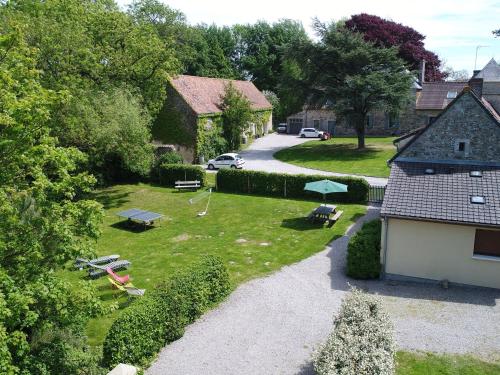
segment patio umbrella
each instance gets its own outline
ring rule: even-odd
[[[324,180],[306,183],[304,190],[317,192],[323,194],[323,199],[326,200],[326,194],[330,193],[343,192],[348,192],[348,186],[343,184],[331,181],[326,179]]]

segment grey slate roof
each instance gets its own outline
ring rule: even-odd
[[[396,161],[392,164],[391,173],[381,211],[382,216],[407,218],[411,219],[491,226],[500,224],[500,167],[493,167],[451,164],[440,164],[429,162],[408,162]],[[471,204],[469,198],[474,195],[485,196],[485,204]],[[469,177],[470,170],[482,170],[482,177]],[[425,174],[425,169],[433,168],[436,174]]]
[[[482,70],[476,74],[473,78],[481,78],[486,82],[500,82],[500,65],[492,58]]]
[[[467,85],[467,81],[459,82],[450,82],[446,81],[444,82],[424,82],[422,85],[422,89],[417,99],[416,106],[416,110],[440,110],[445,108],[453,99],[448,99],[447,96],[448,92],[457,92],[459,95]]]

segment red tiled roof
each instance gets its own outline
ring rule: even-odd
[[[418,98],[416,105],[416,109],[431,109],[440,110],[445,108],[454,98],[447,99],[447,93],[451,91],[456,91],[458,95],[468,83],[464,81],[465,82],[438,82],[422,83],[422,90]]]
[[[258,90],[252,82],[248,81],[233,80],[183,75],[179,75],[171,80],[171,84],[197,114],[220,113],[221,109],[220,107],[226,85],[230,82],[250,101],[252,109],[257,110],[263,110],[272,109],[272,105],[268,101],[264,95]]]

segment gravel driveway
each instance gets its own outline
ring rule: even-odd
[[[436,286],[417,284],[390,284],[379,281],[360,282],[348,279],[344,275],[345,252],[348,239],[360,226],[361,222],[378,217],[378,208],[370,207],[368,213],[350,229],[346,235],[334,241],[323,251],[294,265],[288,266],[270,276],[250,281],[238,287],[224,303],[189,326],[181,339],[165,347],[146,374],[175,374],[179,375],[198,374],[250,374],[312,374],[310,359],[314,349],[325,340],[332,326],[332,315],[337,312],[344,295],[349,288],[349,283],[381,296],[395,326],[397,343],[401,349],[457,353],[472,353],[491,360],[500,359],[500,291],[475,288],[464,288],[452,287],[446,290]]]
[[[312,174],[330,176],[349,176],[345,174],[328,172],[297,166],[277,160],[272,155],[282,149],[287,148],[312,140],[311,138],[300,138],[295,135],[291,135],[272,133],[256,140],[245,150],[240,153],[246,161],[245,169],[294,174]],[[387,185],[387,179],[374,177],[360,176],[356,176],[365,178],[371,185]]]

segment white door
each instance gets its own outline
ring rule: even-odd
[[[220,156],[215,159],[215,168],[220,168],[224,166],[225,158],[225,156]]]

